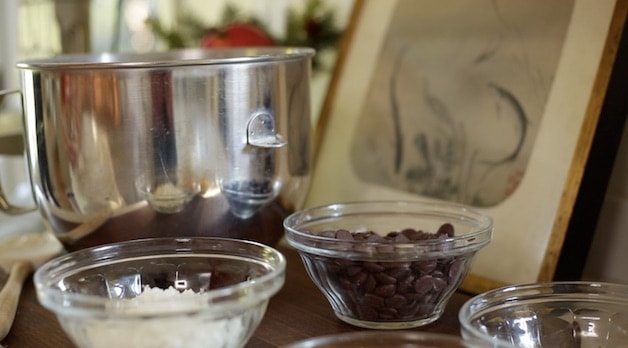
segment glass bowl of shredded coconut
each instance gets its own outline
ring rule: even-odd
[[[42,305],[56,314],[62,327],[77,347],[243,347],[263,319],[269,299],[284,285],[286,261],[279,251],[260,243],[226,238],[195,237],[190,238],[160,238],[136,240],[84,249],[60,256],[46,263],[35,272],[34,278],[38,299]]]

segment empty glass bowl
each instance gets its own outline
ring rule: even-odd
[[[459,313],[462,335],[466,340],[494,348],[589,347],[628,347],[628,286],[615,284],[578,281],[579,282],[550,282],[510,286],[489,291],[472,298],[463,305]]]
[[[468,348],[473,347],[458,337],[444,334],[418,332],[404,331],[369,331],[367,332],[352,332],[316,337],[296,342],[285,346],[282,348],[389,348]]]
[[[262,244],[241,240],[206,237],[188,238],[161,238],[136,240],[100,246],[73,252],[51,260],[36,271],[34,278],[38,299],[42,305],[56,314],[62,327],[78,347],[208,347],[242,347],[248,340],[264,316],[268,301],[284,284],[286,261],[280,252]]]
[[[341,203],[307,209],[294,213],[284,220],[285,237],[288,243],[297,249],[312,280],[326,296],[338,318],[355,326],[374,329],[398,329],[422,326],[440,318],[451,295],[458,287],[467,273],[475,253],[490,242],[493,225],[492,219],[488,216],[458,204],[429,201],[390,201]]]

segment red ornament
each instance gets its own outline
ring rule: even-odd
[[[255,46],[274,46],[275,42],[264,30],[254,25],[246,23],[233,23],[217,30],[213,30],[202,38],[200,45],[203,48],[232,47]]]

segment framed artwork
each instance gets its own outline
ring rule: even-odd
[[[361,0],[356,3],[315,136],[316,164],[306,207],[342,201],[400,199],[434,199],[462,203],[493,216],[495,224],[492,243],[478,253],[461,289],[473,292],[481,292],[501,285],[551,280],[561,249],[600,112],[626,15],[627,0],[498,1],[494,0],[405,0],[387,1]]]

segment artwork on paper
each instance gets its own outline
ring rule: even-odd
[[[509,1],[487,0],[456,0],[436,1],[399,0],[382,46],[364,105],[351,139],[351,167],[357,177],[369,183],[430,197],[488,208],[497,205],[513,193],[524,176],[555,74],[575,0],[529,0]]]

